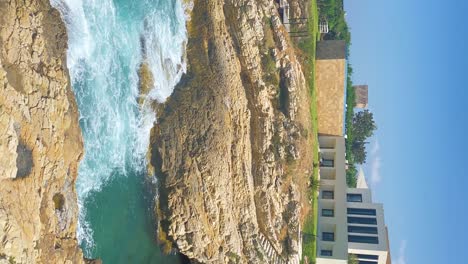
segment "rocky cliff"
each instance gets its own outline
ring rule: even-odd
[[[67,34],[58,12],[52,8],[47,0],[1,0],[0,6],[0,165],[0,263],[83,263],[83,255],[76,241],[77,208],[75,186],[78,162],[83,154],[82,138],[78,122],[78,111],[71,89],[66,63]]]
[[[299,263],[301,252],[301,222],[308,206],[306,191],[308,178],[312,172],[311,127],[308,87],[294,49],[280,20],[273,0],[195,0],[188,25],[189,38],[187,46],[188,71],[166,103],[158,108],[158,121],[152,132],[151,164],[159,180],[158,201],[155,211],[160,221],[159,239],[168,251],[172,245],[195,263]]]

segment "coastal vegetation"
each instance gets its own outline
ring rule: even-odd
[[[348,167],[346,173],[347,186],[352,188],[356,187],[357,181],[357,165],[366,163],[367,154],[366,147],[368,138],[372,136],[377,127],[372,114],[369,110],[355,112],[354,109],[356,105],[355,92],[353,87],[352,78],[353,70],[352,66],[348,62],[347,71],[346,98],[345,120],[346,148],[346,157],[348,161]]]
[[[343,6],[343,0],[317,0],[318,8],[320,12],[320,20],[326,20],[329,26],[329,32],[323,38],[326,40],[345,40],[348,45],[350,44],[351,40],[351,35],[347,23],[345,19],[345,12]]]
[[[316,230],[318,218],[318,194],[319,182],[318,178],[319,170],[318,166],[319,162],[318,130],[317,107],[315,80],[315,65],[316,43],[320,38],[320,34],[318,28],[318,9],[316,0],[311,0],[308,8],[309,18],[307,24],[308,38],[300,38],[297,42],[303,62],[304,74],[309,87],[310,103],[310,112],[312,121],[311,134],[313,137],[312,143],[313,165],[313,170],[309,182],[309,200],[312,204],[312,208],[305,217],[303,228],[302,263],[315,263],[316,255]]]
[[[348,257],[348,264],[359,264],[359,261],[356,255],[354,254],[349,254]]]
[[[346,126],[346,155],[349,165],[346,173],[347,175],[347,185],[350,187],[356,187],[357,180],[356,176],[357,172],[356,164],[365,164],[367,157],[366,145],[368,144],[368,140],[373,134],[377,127],[373,118],[373,114],[368,109],[354,113],[354,107],[352,102],[348,102],[348,98],[354,102],[354,91],[352,87],[350,89],[351,95],[346,97],[348,105],[347,109]]]
[[[346,93],[345,125],[346,141],[346,157],[348,161],[348,168],[346,172],[346,178],[348,187],[355,187],[357,182],[357,178],[356,177],[357,173],[357,169],[355,165],[354,156],[352,150],[353,134],[353,130],[352,128],[353,124],[354,108],[356,104],[355,101],[355,92],[353,88],[352,78],[353,70],[352,66],[348,62],[347,70]]]
[[[373,118],[373,113],[366,109],[367,110],[360,111],[354,114],[354,116],[352,120],[353,138],[351,149],[354,156],[354,161],[359,164],[362,164],[366,162],[367,154],[365,146],[368,142],[365,141],[372,136],[374,132],[377,127]]]
[[[273,52],[275,44],[273,33],[273,29],[272,25],[271,18],[265,17],[264,20],[264,29],[263,27],[264,35],[264,42],[260,47],[262,68],[264,73],[264,80],[269,84],[271,84],[276,87],[279,87],[280,82],[279,73],[276,67],[276,64]]]

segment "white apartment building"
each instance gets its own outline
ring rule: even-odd
[[[318,205],[317,249],[317,264],[348,263],[348,254],[354,254],[357,258],[359,264],[391,264],[387,230],[384,219],[383,204],[372,203],[372,194],[367,185],[364,174],[361,168],[358,177],[357,188],[347,188],[346,177],[345,142],[343,137],[337,136],[319,136],[320,154],[320,185]]]

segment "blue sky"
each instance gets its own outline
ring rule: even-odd
[[[468,125],[468,1],[444,0],[344,0],[348,23],[351,27],[352,41],[350,52],[350,61],[354,69],[354,84],[369,84],[369,106],[378,124],[378,129],[368,149],[368,161],[364,168],[376,200],[384,203],[386,223],[389,227],[391,246],[394,264],[425,264],[438,263],[457,264],[468,263],[465,257],[468,233],[468,168],[468,145],[466,136]]]

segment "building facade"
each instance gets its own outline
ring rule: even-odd
[[[317,42],[316,59],[316,67],[315,76],[317,104],[318,132],[321,135],[330,135],[339,136],[343,135],[344,129],[345,94],[346,68],[346,45],[344,41],[336,40],[330,40],[326,41],[321,41]]]
[[[364,173],[361,169],[358,176],[358,183],[356,188],[347,188],[346,181],[345,141],[343,137],[337,136],[319,136],[320,154],[320,185],[318,205],[317,248],[317,264],[348,263],[349,254],[354,254],[360,264],[385,264],[390,263],[390,258],[388,236],[384,218],[383,204],[372,203],[372,194],[365,179]]]
[[[355,100],[356,108],[360,108],[363,109],[368,107],[368,85],[355,85],[353,87],[355,94]]]

